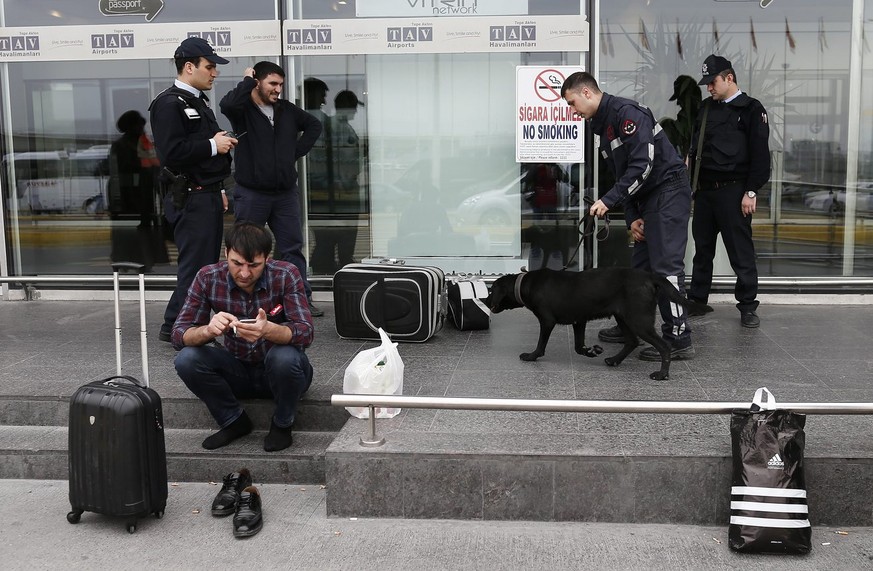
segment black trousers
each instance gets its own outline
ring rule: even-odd
[[[689,297],[701,302],[707,302],[711,289],[713,273],[713,261],[716,253],[717,235],[721,234],[732,268],[737,277],[734,294],[737,301],[736,307],[742,312],[754,311],[757,307],[758,274],[752,232],[752,217],[742,215],[741,204],[745,190],[742,181],[715,189],[698,190],[695,194],[692,229],[695,251]]]
[[[685,266],[684,262],[688,233],[688,221],[690,213],[691,193],[688,177],[682,172],[667,180],[654,190],[638,205],[644,226],[645,241],[635,242],[632,257],[632,267],[666,277],[681,295],[685,295]],[[659,302],[659,308],[663,322],[662,327],[662,337],[678,348],[691,344],[691,329],[687,320],[687,312],[679,305],[662,298]]]
[[[223,231],[223,202],[219,191],[201,191],[189,193],[187,201],[174,226],[174,238],[178,252],[177,284],[165,310],[164,321],[166,328],[171,328],[184,303],[189,288],[200,267],[218,262],[221,250]]]

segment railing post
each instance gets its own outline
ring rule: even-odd
[[[369,406],[369,437],[366,441],[363,435],[360,439],[360,445],[367,447],[376,447],[384,445],[385,441],[384,437],[377,439],[376,428],[375,405],[371,404]]]

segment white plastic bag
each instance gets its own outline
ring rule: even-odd
[[[404,365],[397,348],[397,343],[393,343],[383,329],[378,329],[382,343],[379,347],[363,350],[356,355],[345,370],[343,385],[344,394],[373,394],[402,395]],[[376,418],[392,418],[401,412],[400,408],[375,407]],[[369,418],[369,407],[346,407],[347,411],[355,417],[364,419]]]

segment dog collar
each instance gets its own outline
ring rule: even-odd
[[[526,274],[527,273],[523,272],[517,275],[514,286],[514,294],[517,302],[524,306],[524,303],[521,296],[521,284],[523,279]]]

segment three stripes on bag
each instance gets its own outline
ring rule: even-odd
[[[802,528],[811,527],[808,517],[807,494],[805,490],[796,489],[738,486],[732,486],[732,492],[730,524],[775,528]]]

